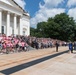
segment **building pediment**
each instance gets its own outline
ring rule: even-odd
[[[11,6],[15,8],[22,9],[14,0],[0,0],[2,2]]]

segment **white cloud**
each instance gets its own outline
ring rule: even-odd
[[[24,0],[13,0],[18,4],[24,9],[24,8],[26,4]]]
[[[49,8],[56,7],[61,3],[65,1],[63,0],[44,0],[44,3],[46,4],[42,5],[40,4],[41,9],[43,7],[45,7]]]
[[[68,0],[67,6],[70,8],[71,7],[76,5],[76,0]]]
[[[50,10],[45,8],[46,9],[42,9],[37,12],[35,16],[35,18],[34,16],[31,20],[31,24],[32,24],[34,28],[35,26],[38,22],[47,21],[47,20],[49,17],[53,17],[57,14],[59,14],[65,12],[65,9],[59,9],[61,8],[55,9],[57,8],[51,9]]]
[[[42,6],[40,2],[39,7],[40,7],[39,12],[38,10],[33,18],[31,18],[31,23],[32,27],[36,27],[36,26],[38,22],[47,21],[47,20],[49,17],[53,17],[57,14],[59,14],[65,12],[65,9],[60,8],[56,8],[59,4],[63,2],[65,0],[44,0],[45,4],[43,5]]]
[[[76,8],[71,8],[73,9],[69,9],[68,14],[69,16],[74,18],[75,22],[76,20]]]

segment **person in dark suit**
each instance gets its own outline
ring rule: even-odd
[[[73,43],[71,41],[69,44],[69,52],[73,53]]]
[[[58,52],[59,43],[56,41],[55,45],[56,47],[56,52]]]
[[[74,43],[74,50],[76,50],[76,40]]]

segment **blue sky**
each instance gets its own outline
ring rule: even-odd
[[[34,27],[35,28],[38,22],[47,21],[48,18],[50,17],[54,17],[56,15],[64,12],[68,14],[69,16],[74,18],[75,21],[76,19],[76,0],[15,0],[25,11],[29,12],[29,13],[31,17],[30,21],[31,27]]]
[[[25,10],[29,12],[31,16],[35,16],[34,15],[36,12],[37,11],[39,10],[39,2],[42,0],[30,0],[32,1],[28,0],[24,0],[26,3]]]

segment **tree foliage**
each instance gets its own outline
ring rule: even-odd
[[[41,37],[48,37],[56,39],[58,39],[66,41],[70,40],[74,41],[76,38],[75,39],[76,35],[76,32],[75,34],[76,30],[76,24],[72,17],[68,17],[70,16],[65,13],[62,13],[57,15],[53,18],[48,18],[47,22],[41,22],[37,24],[37,28],[36,29],[32,28],[34,29],[31,29],[31,34],[32,36]]]

